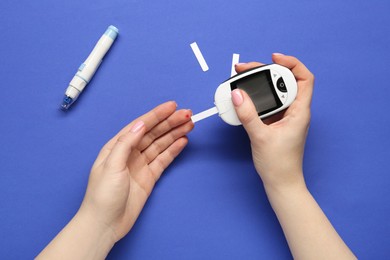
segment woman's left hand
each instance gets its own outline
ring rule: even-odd
[[[134,224],[152,191],[155,184],[163,172],[183,149],[188,142],[186,135],[193,129],[194,125],[191,120],[191,110],[176,110],[176,102],[168,102],[159,106],[132,122],[124,128],[103,147],[92,168],[85,197],[78,213],[88,215],[103,226],[112,230],[116,242],[126,235]]]

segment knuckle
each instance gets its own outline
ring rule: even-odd
[[[153,149],[159,153],[163,150],[163,145],[159,142],[154,142],[153,145]]]
[[[253,136],[254,140],[256,140],[258,142],[262,143],[270,139],[270,136],[268,136],[266,131],[263,128],[263,131],[257,130],[255,131]]]
[[[312,83],[313,82],[315,81],[315,77],[313,73],[309,71],[309,79]]]
[[[117,139],[117,146],[118,144],[123,146],[127,148],[128,149],[133,150],[135,145],[134,142],[134,140],[128,135],[125,134],[121,136]]]
[[[240,121],[244,124],[248,124],[252,122],[255,118],[256,117],[252,114],[254,113],[243,112],[245,113],[240,113]]]
[[[117,143],[127,143],[127,136],[126,135],[122,135],[117,139]]]
[[[160,176],[159,174],[153,173],[151,174],[154,182],[155,183],[159,180]],[[158,167],[160,172],[161,170],[161,172],[165,170],[163,167],[162,163],[160,163],[162,162],[158,160],[156,161],[157,165],[157,169]]]
[[[164,162],[160,159],[155,159],[157,160],[156,162],[158,166],[160,169],[160,171],[164,171],[166,168],[166,166]],[[156,178],[156,182],[158,179],[159,178]]]
[[[112,158],[107,158],[107,159],[104,164],[104,168],[106,169],[110,169],[114,167],[116,165]]]
[[[295,56],[290,56],[290,57],[293,62],[293,63],[298,64],[303,62],[299,61],[301,60],[299,59]]]
[[[269,136],[268,138],[265,134],[258,132],[257,132],[250,136],[250,138],[251,144],[255,146],[256,147],[263,147],[265,143],[269,141]]]
[[[144,139],[150,140],[154,140],[159,137],[158,136],[155,132],[156,131],[151,130],[153,131],[148,132],[145,136],[146,138]]]
[[[188,123],[185,128],[184,130],[184,134],[188,133],[189,132],[194,128],[194,124],[192,123]]]

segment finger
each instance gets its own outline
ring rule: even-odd
[[[272,54],[272,58],[275,63],[282,65],[288,68],[292,71],[294,75],[297,80],[298,86],[298,91],[296,99],[300,102],[302,102],[306,105],[310,106],[313,92],[314,80],[314,75],[309,71],[305,65],[296,58],[292,56],[288,56],[281,54]]]
[[[292,71],[294,75],[297,80],[310,80],[313,78],[313,74],[309,71],[305,65],[295,57],[291,56],[289,56],[277,53],[272,54],[272,60],[276,63],[280,65],[282,65],[288,68]]]
[[[137,146],[144,135],[145,131],[145,123],[142,121],[137,121],[127,133],[121,136],[117,139],[115,144],[111,152],[108,156],[105,162],[105,166],[111,170],[115,172],[121,171],[127,167],[127,162],[130,155],[134,148]]]
[[[191,121],[188,122],[174,129],[163,136],[156,140],[148,147],[142,152],[146,159],[146,163],[150,163],[152,161],[160,154],[164,151],[173,143],[178,139],[184,136],[190,132],[193,128],[195,124]]]
[[[260,134],[266,126],[260,119],[257,112],[255,107],[252,101],[245,91],[238,89],[236,89],[231,92],[232,94],[232,100],[238,117],[241,122],[249,135],[250,139],[252,139]]]
[[[191,116],[192,114],[191,110],[178,110],[170,116],[165,120],[161,122],[148,132],[141,141],[141,142],[138,147],[141,151],[148,147],[152,142],[161,136],[180,125],[181,125],[191,120]]]
[[[149,165],[151,171],[156,181],[158,180],[163,172],[172,162],[180,153],[188,143],[188,139],[185,137],[181,137],[181,138],[177,140],[173,143],[162,153],[153,160]]]
[[[115,143],[117,138],[123,134],[124,133],[128,132],[130,128],[134,125],[135,122],[139,121],[143,121],[145,123],[146,133],[156,125],[167,118],[172,114],[173,114],[177,107],[176,103],[172,101],[170,101],[156,107],[152,110],[133,121],[121,130],[108,144],[108,146],[110,146],[110,142]],[[111,146],[113,145],[112,143]]]
[[[160,105],[156,107],[152,110],[135,120],[126,126],[109,141],[105,144],[101,150],[95,163],[95,165],[98,165],[105,160],[115,144],[118,138],[128,132],[135,123],[142,120],[145,124],[145,130],[146,132],[151,129],[160,122],[164,120],[174,113],[178,105],[173,101],[169,101]]]
[[[265,65],[263,63],[255,62],[250,62],[248,63],[239,63],[235,65],[235,69],[237,73],[240,73],[253,68]]]

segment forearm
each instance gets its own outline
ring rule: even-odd
[[[274,188],[276,187],[265,187],[267,195],[281,225],[288,243],[294,259],[356,259],[356,258],[340,237],[306,187],[303,182],[292,187]]]
[[[115,242],[113,232],[108,228],[100,226],[94,218],[85,214],[78,212],[74,217],[67,225],[50,243],[37,257],[37,259],[105,259]]]

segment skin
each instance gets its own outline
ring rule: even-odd
[[[102,148],[92,168],[85,196],[80,209],[69,223],[40,254],[36,259],[104,259],[115,243],[127,234],[133,226],[152,191],[155,184],[163,172],[188,143],[186,135],[193,129],[194,125],[190,120],[191,110],[176,110],[176,102],[167,102],[157,107],[148,113],[135,120],[125,127]]]
[[[188,142],[186,135],[195,127],[190,119],[191,110],[176,110],[176,103],[168,102],[157,107],[148,113],[135,120],[125,127],[102,148],[92,168],[85,197],[78,212],[68,224],[39,255],[36,259],[104,259],[116,242],[122,238],[130,231],[162,173],[181,152]],[[238,116],[249,136],[255,168],[263,182],[268,198],[281,225],[294,259],[357,259],[337,233],[306,187],[302,166],[305,142],[310,122],[310,106],[313,92],[314,76],[298,59],[280,54],[273,54],[272,58],[275,63],[288,67],[293,72],[298,84],[298,93],[296,99],[288,109],[263,121],[259,119],[252,101],[244,91],[237,89],[232,92],[232,100]],[[241,72],[260,65],[262,63],[251,62],[236,65],[236,71]]]
[[[310,122],[310,111],[314,82],[314,76],[299,60],[294,57],[279,54],[275,54],[271,57],[275,63],[288,67],[293,72],[298,84],[298,91],[296,99],[286,111],[264,121],[260,121],[252,101],[244,91],[236,90],[232,92],[232,99],[238,116],[248,134],[250,140],[254,165],[264,185],[269,200],[281,225],[294,259],[357,259],[340,237],[308,190],[305,183],[302,166],[305,142]],[[255,62],[235,66],[238,73],[263,64]]]

